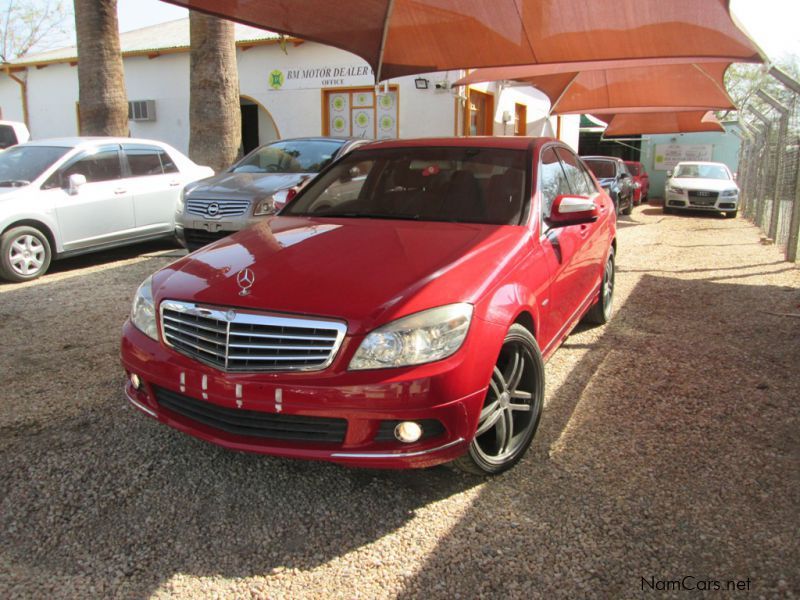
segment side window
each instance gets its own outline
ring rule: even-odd
[[[0,125],[0,149],[4,149],[8,147],[12,146],[18,143],[17,137],[15,132],[12,126],[8,125]]]
[[[167,152],[163,150],[159,150],[159,156],[161,161],[162,167],[164,173],[177,173],[179,170],[172,159]]]
[[[590,196],[595,192],[594,186],[590,184],[580,163],[576,156],[564,148],[558,148],[557,153],[562,162],[565,174],[571,190],[571,193],[582,196]]]
[[[127,158],[131,173],[131,176],[135,177],[159,175],[163,174],[162,164],[159,155],[160,149],[154,147],[142,146],[122,146]]]
[[[551,208],[554,201],[557,196],[571,193],[569,185],[559,160],[553,148],[551,147],[544,150],[541,154],[539,172],[539,189],[542,203],[541,212],[543,219],[549,218]],[[542,229],[544,233],[546,226],[543,222]]]
[[[84,157],[68,166],[62,173],[62,181],[66,181],[71,174],[81,174],[85,176],[88,183],[108,181],[122,178],[122,174],[119,153],[117,149],[106,148]]]

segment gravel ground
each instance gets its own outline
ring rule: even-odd
[[[784,262],[777,248],[760,244],[759,232],[745,221],[706,216],[663,216],[657,207],[645,205],[620,221],[616,316],[609,326],[575,332],[547,365],[548,398],[539,433],[527,457],[511,472],[489,481],[456,473],[446,467],[410,472],[370,471],[233,453],[180,434],[141,415],[125,402],[117,354],[120,329],[136,286],[149,273],[173,260],[179,251],[154,246],[66,262],[38,282],[16,286],[0,284],[0,480],[0,595],[4,598],[172,597],[185,598],[317,598],[626,597],[657,595],[675,579],[702,589],[704,580],[741,580],[755,598],[800,596],[800,449],[798,421],[800,334],[800,270]],[[674,588],[665,595],[687,596]]]

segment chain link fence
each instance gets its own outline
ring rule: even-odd
[[[796,262],[798,257],[798,243],[800,222],[800,84],[781,70],[772,67],[769,74],[782,84],[779,94],[771,94],[760,88],[755,95],[759,103],[749,103],[742,109],[743,141],[739,162],[740,209],[747,218],[760,227],[767,237],[784,249],[787,260]]]

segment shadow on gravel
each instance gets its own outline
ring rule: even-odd
[[[284,460],[227,451],[171,430],[131,408],[122,393],[123,376],[118,359],[120,327],[130,308],[131,295],[142,278],[172,259],[156,258],[41,285],[9,290],[0,297],[0,387],[3,391],[0,420],[0,597],[147,597],[178,575],[240,577],[270,574],[273,569],[310,569],[381,539],[412,521],[417,510],[483,482],[443,467],[422,471],[390,472],[347,469],[329,464]]]
[[[784,313],[797,298],[774,287],[725,284],[644,276],[614,320],[549,400],[539,433],[528,457],[512,471],[485,484],[469,511],[415,575],[410,564],[405,594],[410,597],[631,596],[641,591],[640,577],[710,576],[753,579],[755,591],[771,596],[777,574],[791,575],[800,561],[795,538],[798,486],[796,435],[800,381],[791,373],[800,350],[800,323],[741,307]],[[443,468],[402,472],[364,471],[229,452],[168,429],[133,410],[123,398],[116,349],[131,290],[155,264],[149,261],[47,285],[48,303],[29,288],[5,296],[0,331],[5,346],[2,356],[0,422],[0,589],[5,597],[145,597],[181,576],[239,578],[268,575],[277,569],[311,569],[375,542],[413,521],[416,511],[484,482]],[[37,297],[41,306],[35,319],[20,321]],[[84,291],[94,290],[97,310],[86,305]]]
[[[771,598],[790,579],[800,561],[795,529],[800,476],[795,465],[800,449],[796,434],[800,389],[795,360],[800,354],[800,321],[776,318],[741,307],[757,307],[782,313],[800,297],[787,298],[782,288],[723,284],[644,276],[615,318],[550,398],[529,456],[513,470],[485,485],[470,510],[406,587],[402,597],[466,598],[633,597],[643,592],[641,577],[667,580],[685,577],[752,580],[751,590]]]

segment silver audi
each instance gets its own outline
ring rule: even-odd
[[[282,140],[265,145],[254,150],[221,174],[194,183],[184,189],[176,214],[176,236],[183,245],[192,251],[241,229],[265,216],[273,214],[295,195],[304,184],[334,160],[370,140],[352,138],[313,137]]]

